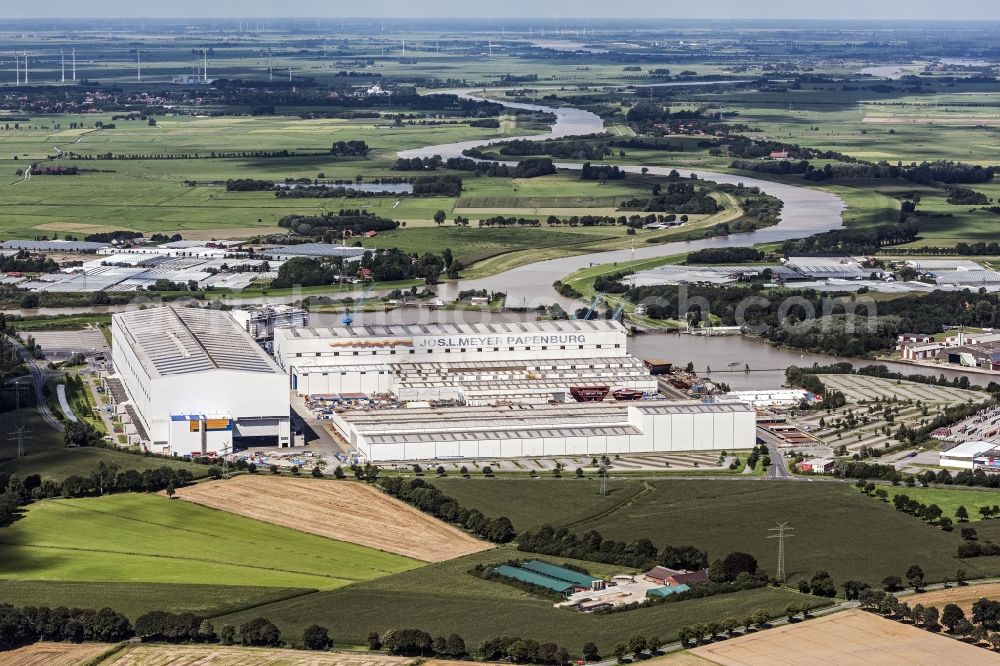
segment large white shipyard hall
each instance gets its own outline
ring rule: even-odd
[[[284,372],[228,312],[195,308],[161,307],[116,314],[112,318],[114,383],[122,386],[126,400],[116,406],[129,419],[133,438],[152,452],[179,455],[199,455],[231,451],[234,444],[271,444],[288,447],[290,440],[288,381]]]
[[[442,324],[281,329],[275,332],[274,349],[278,361],[290,375],[291,388],[302,396],[354,392],[370,394],[392,393],[406,400],[457,399],[466,403],[487,403],[505,396],[526,400],[564,400],[571,386],[586,384],[606,385],[613,388],[655,391],[656,384],[638,360],[626,354],[627,332],[619,322],[574,320],[460,325]]]

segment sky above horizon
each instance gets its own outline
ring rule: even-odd
[[[673,0],[630,0],[625,3],[610,3],[605,0],[506,0],[502,2],[475,0],[378,0],[362,3],[339,0],[298,0],[292,3],[273,0],[175,0],[149,3],[124,0],[47,0],[41,12],[38,4],[4,1],[3,19],[34,18],[223,18],[319,17],[334,18],[360,17],[383,18],[622,18],[853,19],[886,20],[911,19],[1000,20],[1000,0],[844,0],[819,4],[802,0],[701,0],[697,2]]]

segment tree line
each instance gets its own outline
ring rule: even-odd
[[[366,142],[362,140],[347,140],[349,141],[338,140],[331,145],[330,154],[337,157],[365,157],[369,154],[370,149]]]
[[[539,156],[544,155],[562,159],[587,160],[599,160],[611,154],[611,150],[606,143],[599,143],[582,139],[564,138],[566,139],[548,139],[541,141],[534,141],[526,139],[516,139],[490,145],[490,148],[498,148],[501,155],[514,156]],[[467,154],[475,157],[472,152],[468,150]]]
[[[622,202],[620,208],[628,210],[640,209],[646,212],[669,211],[676,213],[697,214],[714,214],[720,210],[719,204],[709,193],[706,187],[695,188],[694,184],[690,182],[669,182],[665,189],[658,183],[653,186],[650,197],[645,198],[639,197]]]
[[[906,602],[902,602],[887,590],[866,590],[858,598],[861,608],[892,620],[932,632],[939,632],[944,628],[955,637],[969,639],[972,644],[978,646],[987,645],[994,650],[1000,650],[1000,602],[982,598],[972,604],[971,617],[967,617],[965,611],[954,603],[946,604],[941,611],[935,606],[925,606],[918,602],[911,606]],[[909,597],[917,602],[920,597]]]
[[[116,643],[136,638],[144,642],[162,642],[174,644],[196,643],[264,647],[279,647],[284,645],[280,630],[267,618],[257,617],[237,625],[225,624],[217,631],[209,620],[188,612],[177,613],[155,610],[140,615],[133,625],[125,615],[109,607],[98,610],[76,608],[39,606],[17,607],[10,604],[0,604],[0,651],[11,650],[41,641],[78,643],[87,642]],[[314,624],[305,629],[301,640],[291,646],[314,650],[327,650],[332,644],[328,629]],[[445,651],[432,654],[457,658],[465,656],[464,642],[460,644],[450,637]]]
[[[22,507],[36,500],[59,497],[78,498],[129,492],[144,492],[149,493],[178,488],[191,484],[194,479],[190,471],[182,468],[177,469],[167,466],[140,471],[133,469],[121,470],[117,464],[100,461],[87,476],[72,474],[60,482],[33,474],[22,477],[15,473],[9,474],[0,470],[0,527],[9,525],[18,518]]]
[[[33,254],[26,250],[18,250],[15,254],[7,255],[0,255],[0,272],[36,273],[51,273],[59,270],[59,264],[47,256],[42,254]]]
[[[820,233],[804,238],[785,241],[780,248],[784,256],[801,255],[835,255],[876,254],[881,247],[904,244],[918,239],[919,227],[917,223],[910,221],[902,223],[881,225],[868,229],[839,229]]]
[[[946,326],[960,324],[968,327],[1000,328],[1000,295],[964,290],[960,292],[935,291],[925,294],[904,296],[879,302],[877,316],[871,316],[866,306],[833,297],[811,289],[766,288],[758,283],[743,289],[706,285],[685,285],[682,297],[680,286],[672,285],[656,285],[633,287],[625,294],[629,302],[646,305],[649,316],[658,319],[687,319],[694,325],[712,315],[718,317],[720,325],[730,326],[752,322],[756,333],[770,341],[792,347],[855,357],[894,348],[898,334],[908,331],[940,332]],[[781,305],[794,296],[798,302],[783,310]],[[762,298],[747,303],[747,296],[758,296]],[[741,307],[742,319],[736,319]]]
[[[398,158],[391,168],[398,171],[431,171],[442,169],[471,172],[478,176],[513,178],[531,178],[553,174],[556,170],[550,158],[537,158],[522,160],[512,166],[493,161],[463,157],[455,157],[445,160],[439,155],[425,158]],[[484,154],[476,149],[470,149],[467,153],[475,157]]]
[[[488,518],[477,509],[466,509],[455,500],[421,478],[408,479],[396,477],[378,479],[378,486],[388,494],[412,505],[424,512],[450,523],[459,525],[465,529],[483,538],[496,543],[508,543],[515,538],[516,534],[510,520],[504,516]]]
[[[764,259],[766,253],[751,247],[724,247],[720,248],[707,248],[689,253],[684,262],[689,265],[706,264],[735,264],[760,261]]]
[[[279,226],[290,229],[298,235],[309,236],[328,235],[338,240],[347,232],[351,235],[361,235],[370,231],[378,232],[396,230],[399,226],[399,222],[379,216],[366,210],[352,209],[342,209],[337,212],[328,212],[321,215],[309,215],[295,214],[283,216],[278,222]]]
[[[518,535],[518,551],[537,553],[624,566],[637,569],[646,569],[658,564],[673,569],[695,570],[704,569],[709,565],[707,553],[692,546],[665,546],[660,550],[649,539],[639,539],[630,543],[606,539],[596,530],[591,530],[580,536],[563,527],[557,529],[547,524]]]
[[[623,179],[627,176],[626,172],[615,165],[599,165],[593,166],[589,161],[582,165],[580,180],[597,180],[602,181]]]

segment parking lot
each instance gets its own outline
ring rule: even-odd
[[[103,354],[105,358],[110,358],[110,349],[104,336],[100,330],[95,328],[88,328],[83,330],[69,331],[26,331],[21,334],[24,339],[31,337],[40,345],[47,361],[58,363],[64,361],[78,352],[90,356],[97,354]]]
[[[815,455],[831,455],[844,446],[848,456],[867,448],[876,450],[893,447],[899,444],[894,435],[902,424],[911,429],[924,425],[943,411],[945,407],[970,402],[980,402],[988,397],[984,392],[897,380],[853,375],[824,374],[819,377],[826,387],[843,393],[847,402],[845,406],[832,410],[817,410],[798,415],[793,421],[819,439],[819,446],[810,449],[809,453]],[[937,453],[907,449],[871,459],[877,462],[895,465],[898,469],[913,471],[916,464],[937,464]]]

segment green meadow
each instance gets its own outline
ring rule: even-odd
[[[0,558],[3,562],[5,579],[103,583],[161,583],[293,588],[331,589],[422,566],[418,561],[352,544],[337,541],[155,495],[123,494],[96,498],[44,500],[30,505],[22,518],[0,532]]]

